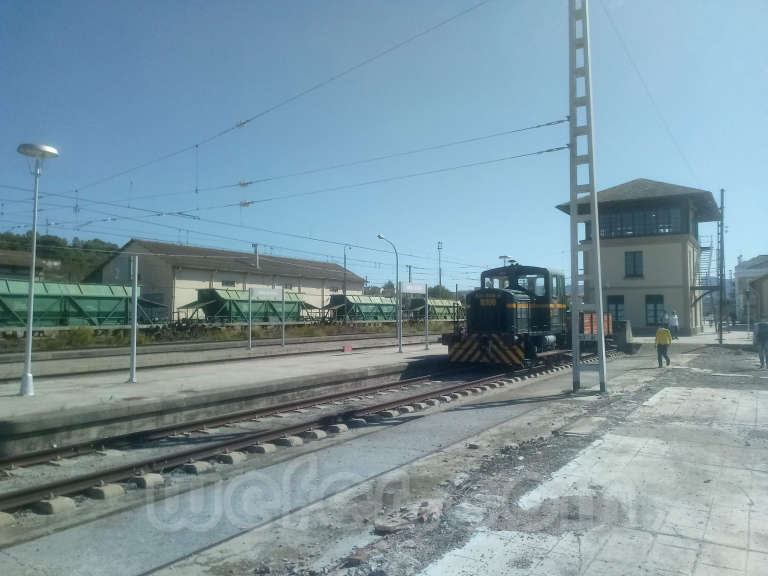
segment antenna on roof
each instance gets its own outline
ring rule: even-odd
[[[259,252],[258,247],[259,247],[258,243],[252,243],[252,247],[254,248],[254,253],[256,256],[256,265],[257,269],[260,268],[259,259]]]

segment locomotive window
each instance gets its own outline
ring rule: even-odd
[[[484,288],[509,288],[509,282],[507,278],[501,277],[496,278],[486,278],[484,284]]]
[[[544,277],[542,276],[528,275],[530,276],[522,276],[518,278],[518,285],[525,290],[538,296],[544,296],[546,293],[546,286]]]

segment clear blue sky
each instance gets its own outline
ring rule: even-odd
[[[375,236],[379,231],[396,243],[414,269],[414,280],[437,282],[437,240],[444,242],[444,285],[474,286],[480,266],[494,266],[502,253],[521,261],[567,268],[568,219],[553,207],[568,198],[567,151],[243,207],[207,208],[249,200],[294,194],[535,151],[567,143],[566,124],[373,163],[240,187],[210,190],[206,188],[315,168],[562,119],[567,113],[567,0],[495,0],[293,102],[198,148],[197,193],[194,150],[99,184],[87,184],[171,152],[191,146],[475,4],[477,0],[246,2],[32,2],[9,0],[0,4],[0,73],[4,79],[0,110],[0,185],[32,187],[25,160],[14,151],[20,142],[41,142],[59,147],[61,157],[47,163],[41,185],[41,224],[55,234],[123,242],[134,236],[245,250],[255,241],[279,255],[341,260],[342,246],[265,232],[256,227],[387,250]],[[768,152],[768,0],[592,0],[593,79],[598,186],[602,188],[640,177],[727,192],[727,264],[768,251],[766,176]],[[32,208],[28,193],[0,187],[0,229],[24,232]],[[394,277],[391,255],[356,247],[349,252],[349,268],[377,284]],[[156,213],[90,203],[88,199],[139,207]],[[649,97],[622,46],[617,30],[650,92]],[[202,220],[157,213],[190,210]],[[80,188],[79,214],[73,207],[70,197]],[[111,214],[131,219],[100,222]]]

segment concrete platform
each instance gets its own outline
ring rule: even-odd
[[[394,345],[394,337],[383,335],[341,335],[339,336],[298,338],[287,339],[285,347],[275,340],[254,340],[252,350],[248,350],[247,341],[181,343],[158,344],[139,346],[137,350],[137,364],[138,368],[163,367],[255,358],[261,358],[322,352],[342,351],[345,345],[350,345],[355,350],[386,347]],[[116,348],[88,348],[79,350],[43,351],[33,353],[33,372],[35,376],[64,376],[76,374],[129,370],[130,360],[130,350],[126,347]],[[0,381],[16,381],[23,372],[24,358],[22,353],[0,353]],[[416,344],[423,341],[423,335],[404,336],[404,344]],[[436,334],[430,337],[430,342],[439,342],[440,336]]]
[[[138,384],[128,384],[124,372],[63,377],[37,378],[35,382],[36,397],[18,397],[19,383],[0,383],[0,459],[111,438],[148,430],[167,428],[235,412],[269,407],[289,401],[301,401],[331,390],[338,392],[353,389],[360,381],[375,378],[399,379],[417,376],[439,368],[446,360],[446,348],[435,343],[428,352],[422,344],[405,347],[402,355],[392,348],[349,352],[316,353],[312,355],[254,359],[221,363],[138,370]]]

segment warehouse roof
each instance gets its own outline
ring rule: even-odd
[[[0,265],[20,267],[29,267],[31,260],[31,254],[28,252],[12,250],[0,250]],[[36,262],[36,268],[42,267],[41,262]]]
[[[759,255],[748,260],[740,262],[736,266],[737,270],[758,269],[768,267],[768,255]]]
[[[598,201],[600,205],[612,203],[639,201],[654,199],[663,199],[677,197],[687,197],[691,199],[698,212],[699,221],[714,221],[719,219],[719,209],[711,192],[709,191],[646,179],[636,179],[598,192]],[[556,206],[563,212],[570,215],[570,201]],[[586,198],[581,204],[587,204]]]
[[[213,270],[231,272],[246,272],[254,274],[272,275],[286,277],[324,279],[341,281],[344,277],[344,268],[335,263],[298,259],[259,254],[258,258],[259,264],[257,268],[257,257],[254,253],[215,249],[137,239],[133,239],[122,248],[120,252],[147,252],[174,266],[202,270]],[[346,277],[349,282],[364,282],[363,278],[347,270]]]

